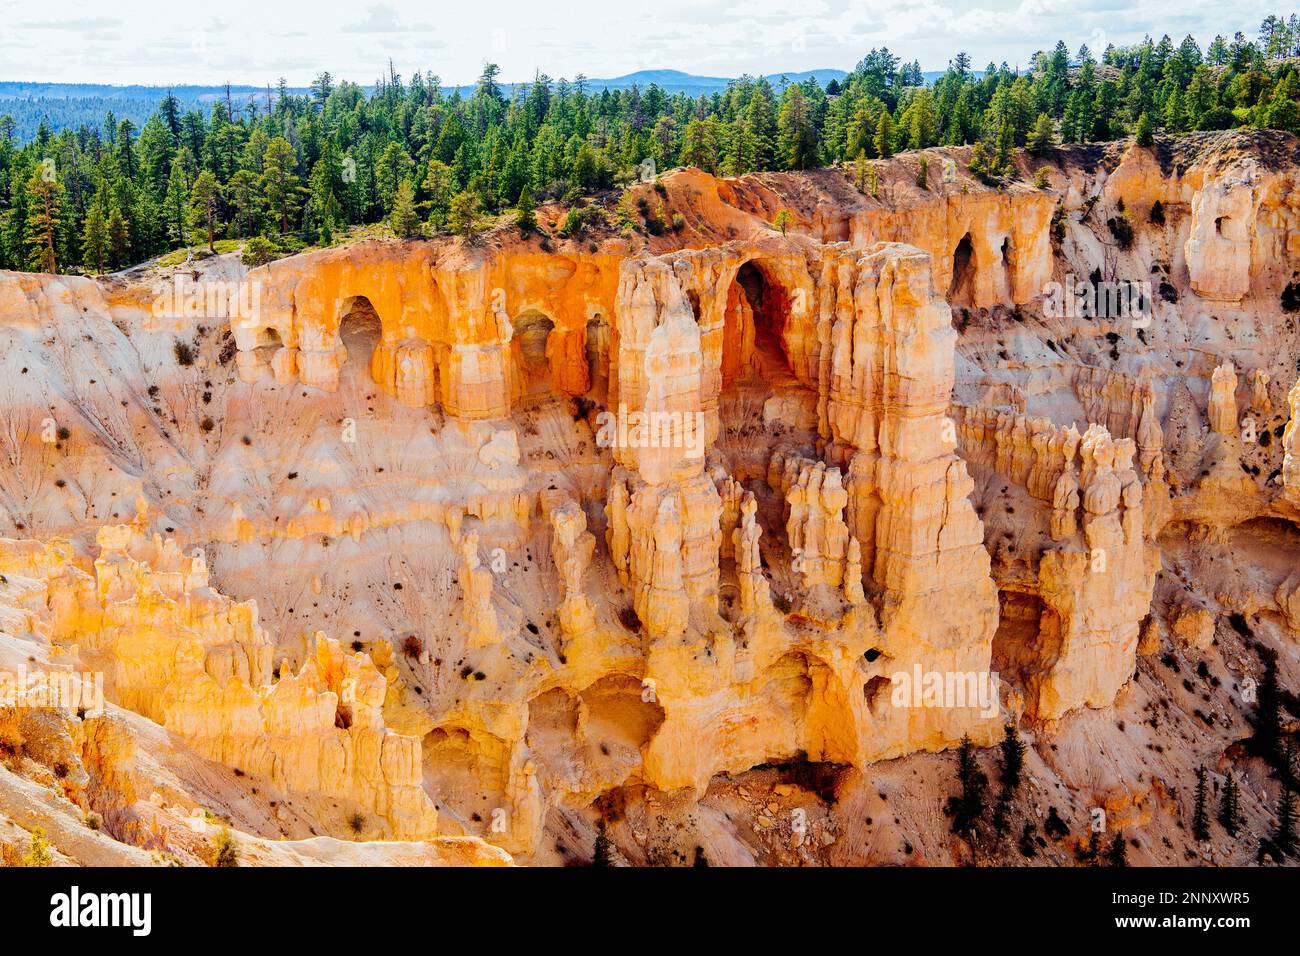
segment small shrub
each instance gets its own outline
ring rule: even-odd
[[[253,267],[263,265],[277,258],[277,250],[273,243],[267,238],[263,236],[256,236],[245,241],[242,253],[242,261],[246,266]]]
[[[419,658],[424,650],[424,645],[422,639],[416,635],[412,634],[407,636],[402,643],[402,652],[408,657],[414,659]]]
[[[174,342],[173,350],[176,361],[179,365],[188,367],[193,365],[195,358],[192,347],[188,344],[178,340]]]
[[[213,843],[212,851],[213,866],[221,868],[238,867],[239,849],[228,827],[223,827],[218,833]]]
[[[44,829],[38,826],[32,830],[28,851],[21,857],[20,866],[25,867],[49,867],[53,865],[53,856],[50,850],[50,845],[44,837]]]
[[[1131,222],[1126,212],[1122,212],[1119,216],[1113,217],[1108,220],[1108,226],[1119,247],[1123,250],[1129,249],[1132,245],[1134,235]]]
[[[1034,186],[1040,190],[1047,190],[1050,186],[1050,171],[1048,167],[1040,167],[1035,174]]]
[[[1165,215],[1163,206],[1160,200],[1156,200],[1153,204],[1150,211],[1149,218],[1150,222],[1154,224],[1161,225],[1165,224]]]
[[[1060,839],[1069,835],[1069,827],[1059,815],[1056,807],[1049,807],[1049,812],[1043,828],[1046,834],[1054,839]]]
[[[597,206],[574,206],[567,211],[559,227],[559,234],[566,238],[572,238],[605,225],[605,217],[603,211]]]
[[[365,824],[365,817],[359,812],[355,812],[349,817],[348,824],[353,833],[358,835],[364,830]]]

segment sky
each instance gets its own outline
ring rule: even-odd
[[[432,71],[448,86],[472,83],[486,60],[499,64],[504,82],[529,80],[539,71],[554,77],[614,77],[642,69],[674,69],[712,77],[778,73],[830,67],[850,70],[869,48],[883,45],[926,70],[943,69],[956,50],[968,51],[977,69],[990,62],[1026,65],[1031,55],[1063,38],[1072,51],[1085,41],[1094,51],[1168,33],[1177,41],[1190,32],[1204,46],[1216,33],[1255,36],[1265,14],[1291,12],[1266,0],[905,0],[506,0],[448,3],[439,0],[221,0],[212,4],[179,0],[118,0],[92,5],[82,0],[0,0],[0,80],[155,85],[237,83],[264,85],[284,76],[291,86],[305,86],[321,70],[368,85],[385,71],[390,56],[399,75]]]

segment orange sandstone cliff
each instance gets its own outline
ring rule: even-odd
[[[988,188],[967,173],[967,150],[934,150],[928,187],[917,187],[913,153],[880,164],[877,195],[861,194],[841,169],[720,180],[688,169],[633,187],[679,218],[677,229],[540,240],[498,229],[479,241],[362,241],[246,269],[234,256],[102,278],[0,275],[0,670],[103,675],[103,712],[0,700],[0,843],[41,825],[66,862],[205,862],[214,832],[229,825],[247,862],[560,863],[588,859],[598,818],[628,863],[953,863],[970,854],[943,817],[954,744],[993,745],[1012,722],[1032,745],[1014,830],[1034,833],[1050,807],[1082,834],[1100,806],[1145,863],[1245,862],[1253,847],[1187,843],[1189,777],[1200,764],[1242,781],[1246,822],[1264,832],[1272,804],[1267,764],[1243,749],[1265,661],[1275,659],[1284,684],[1298,676],[1300,468],[1295,465],[1300,166],[1293,137],[1238,133],[1198,134],[1143,150],[1127,142],[1060,149],[1047,162],[1047,187]],[[1092,314],[1069,296],[1079,283],[1144,284],[1134,314]],[[993,847],[1005,862],[1068,862],[1066,839]],[[200,290],[184,307],[154,308],[166,290]],[[769,226],[779,208],[793,215],[786,235]],[[219,308],[232,289],[246,307]]]

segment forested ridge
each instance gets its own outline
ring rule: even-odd
[[[391,68],[371,92],[322,72],[306,94],[294,94],[282,81],[275,97],[216,101],[209,110],[187,109],[170,93],[142,126],[113,116],[55,133],[43,124],[30,141],[19,143],[12,117],[0,116],[0,268],[54,272],[114,270],[186,246],[246,239],[246,261],[334,241],[352,226],[383,223],[400,236],[472,233],[510,209],[522,230],[535,229],[534,206],[553,199],[570,205],[565,231],[580,229],[585,197],[626,184],[648,171],[689,164],[725,176],[856,162],[860,187],[865,163],[905,149],[975,144],[970,170],[996,184],[1013,175],[1011,155],[1022,147],[1040,155],[1060,142],[1107,141],[1133,134],[1145,145],[1156,135],[1249,126],[1300,132],[1300,17],[1267,17],[1256,39],[1215,37],[1204,49],[1190,36],[1176,44],[1168,37],[1097,52],[1059,42],[1020,74],[1003,63],[976,74],[967,55],[959,52],[936,82],[927,86],[918,63],[905,63],[887,49],[872,49],[843,81],[778,83],[744,76],[710,97],[670,94],[658,87],[592,91],[581,78],[571,82],[541,75],[506,96],[495,65],[487,64],[472,93],[445,95],[437,75],[416,73],[406,81]],[[627,212],[621,227],[654,231],[668,227],[654,211]]]

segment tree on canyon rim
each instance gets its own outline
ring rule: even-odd
[[[210,171],[204,170],[197,177],[191,190],[191,211],[196,224],[205,228],[208,247],[210,251],[215,252],[215,236],[219,207],[221,200],[221,191],[219,183]]]
[[[99,116],[67,101],[11,101],[0,119],[0,268],[50,271],[127,265],[191,243],[191,191],[205,171],[215,179],[218,197],[210,240],[265,237],[281,251],[295,251],[308,242],[326,244],[348,227],[391,221],[404,181],[434,234],[450,230],[451,197],[472,192],[484,214],[517,207],[526,188],[535,203],[575,202],[632,178],[645,159],[661,170],[687,164],[730,175],[890,158],[899,148],[974,147],[980,156],[978,175],[994,183],[1016,175],[1014,151],[1046,149],[1054,136],[1069,144],[1155,135],[1249,127],[1300,132],[1300,17],[1266,16],[1256,38],[1215,36],[1208,44],[1165,36],[1095,52],[1081,44],[1073,54],[1063,41],[1035,55],[1024,71],[992,62],[979,72],[961,51],[934,81],[886,48],[870,49],[847,75],[823,86],[813,78],[778,86],[766,78],[742,77],[708,96],[668,91],[654,84],[627,89],[595,89],[583,78],[554,80],[542,74],[506,93],[495,65],[488,62],[469,96],[447,89],[432,71],[403,78],[390,67],[370,90],[323,72],[301,93],[281,81],[266,95],[206,104],[193,93],[165,95],[152,114],[132,103],[132,117]],[[100,217],[110,233],[109,250],[102,248]],[[57,178],[35,175],[54,165]]]

